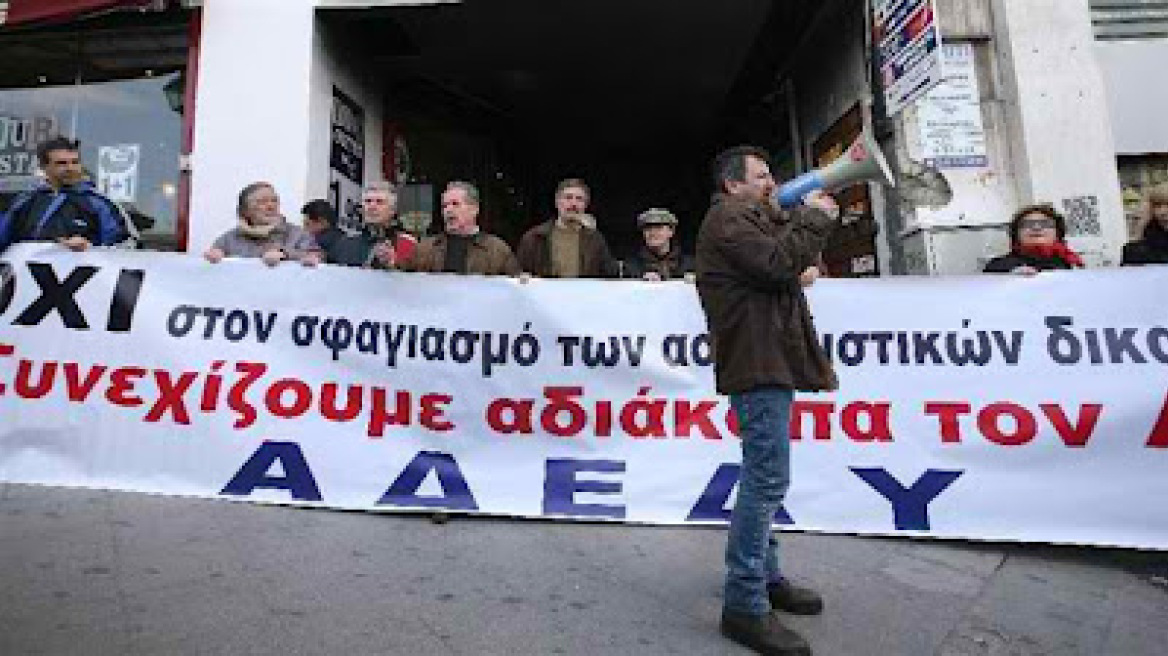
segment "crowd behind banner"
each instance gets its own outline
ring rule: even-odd
[[[357,232],[340,228],[335,210],[324,199],[310,200],[301,207],[301,226],[287,220],[274,185],[260,181],[245,186],[238,194],[237,225],[217,238],[203,256],[213,264],[225,258],[257,258],[272,266],[288,260],[312,267],[322,263],[372,269],[551,278],[631,279],[657,281],[695,278],[695,262],[677,240],[678,217],[667,209],[650,208],[635,218],[643,239],[634,255],[621,261],[615,258],[589,209],[592,193],[584,179],[570,178],[559,183],[554,194],[555,216],[528,229],[515,248],[479,227],[481,199],[477,186],[465,181],[450,181],[441,195],[442,229],[438,234],[418,237],[404,229],[397,216],[398,193],[394,185],[383,181],[367,185],[362,192],[362,224]],[[77,142],[60,137],[41,143],[37,155],[44,179],[36,188],[19,196],[0,220],[0,250],[22,241],[54,241],[77,252],[92,246],[137,247],[139,230],[149,226],[96,190],[88,173],[80,164]],[[985,272],[1034,275],[1042,271],[1083,268],[1083,259],[1066,244],[1066,219],[1050,204],[1031,204],[1018,209],[1009,224],[1010,251],[987,262]],[[1123,247],[1122,265],[1168,264],[1168,187],[1152,189],[1138,239]],[[807,286],[826,271],[823,265],[808,267],[800,280]]]

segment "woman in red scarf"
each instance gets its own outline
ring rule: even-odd
[[[1048,203],[1023,207],[1014,214],[1009,227],[1011,242],[1011,253],[992,259],[986,265],[984,271],[988,273],[1013,273],[1025,275],[1034,275],[1040,271],[1081,268],[1085,265],[1080,257],[1065,244],[1066,227],[1065,218]]]

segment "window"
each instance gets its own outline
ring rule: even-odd
[[[179,204],[179,164],[183,127],[183,96],[188,44],[188,17],[184,11],[145,14],[117,14],[52,28],[0,30],[0,49],[8,54],[0,61],[0,207],[6,207],[17,194],[39,183],[35,149],[41,141],[59,134],[81,141],[81,159],[98,188],[144,221],[143,240],[151,248],[174,249],[177,243]]]

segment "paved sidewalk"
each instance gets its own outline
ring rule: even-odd
[[[460,518],[439,526],[424,517],[298,509],[134,494],[0,484],[0,655],[345,654],[474,655],[579,654],[744,654],[717,634],[724,531],[705,528],[664,528]],[[1168,555],[1120,551],[792,534],[783,538],[790,573],[821,588],[829,608],[823,616],[790,620],[811,640],[817,656],[918,655],[1010,655],[1157,656],[1168,652]]]

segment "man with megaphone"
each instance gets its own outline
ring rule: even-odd
[[[731,515],[726,555],[727,573],[721,628],[723,635],[763,654],[810,655],[807,641],[781,623],[772,611],[818,615],[824,605],[818,593],[796,585],[782,575],[772,523],[790,483],[789,423],[794,391],[833,391],[839,382],[817,338],[800,276],[814,265],[839,221],[840,209],[834,200],[820,189],[803,191],[801,207],[783,210],[765,150],[742,145],[720,153],[713,163],[713,177],[716,191],[699,232],[697,247],[697,286],[713,345],[717,391],[728,396],[739,421],[743,456],[736,503]]]

